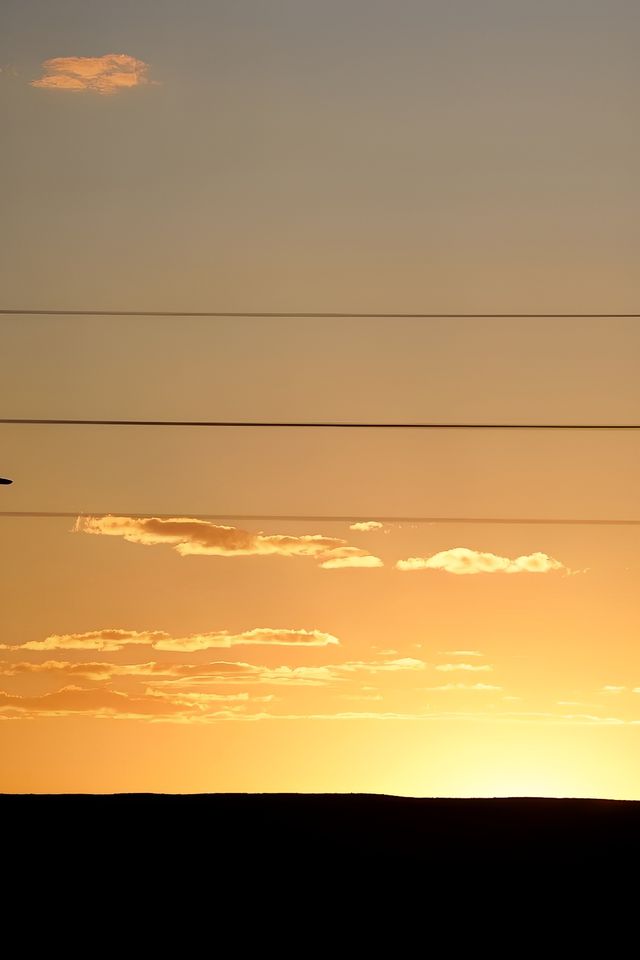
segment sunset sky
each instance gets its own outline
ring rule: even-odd
[[[0,417],[35,418],[637,424],[640,402],[637,319],[515,319],[514,313],[637,313],[640,234],[638,87],[639,7],[630,0],[516,0],[272,0],[268,2],[5,0],[0,18],[0,87],[5,133],[0,160],[4,239],[0,268],[1,309],[498,313],[489,319],[0,317]],[[0,425],[0,474],[15,481],[0,488],[0,512],[53,511],[62,517],[0,517],[0,791],[366,791],[421,795],[569,795],[640,798],[639,526],[496,522],[505,519],[640,520],[640,436],[634,431],[470,431],[145,428]]]

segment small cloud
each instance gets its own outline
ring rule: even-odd
[[[440,664],[436,666],[436,670],[444,672],[462,671],[473,672],[488,672],[493,670],[493,666],[486,664],[470,664],[462,662],[457,663],[450,663]]]
[[[439,655],[445,656],[476,657],[482,657],[483,653],[477,650],[453,650],[449,651],[439,651]]]
[[[359,693],[361,694],[339,694],[340,699],[351,701],[363,701],[378,702],[383,701],[384,697],[380,694]]]
[[[370,520],[372,521],[359,521],[350,525],[349,529],[353,531],[364,532],[371,532],[377,530],[383,529],[383,524],[377,521]]]
[[[627,686],[610,685],[606,685],[602,687],[602,692],[612,694],[616,694],[621,693],[627,690]],[[637,689],[633,692],[638,692]]]
[[[379,568],[383,566],[383,561],[379,558],[375,556],[356,556],[354,557],[349,557],[326,560],[320,564],[322,569],[368,568]]]
[[[488,573],[544,573],[554,570],[566,570],[563,564],[541,552],[512,559],[489,553],[484,553],[461,547],[457,547],[450,550],[440,552],[429,557],[415,557],[396,562],[396,568],[402,571],[411,571],[431,569],[444,571],[452,574],[461,575]]]
[[[586,703],[582,701],[566,700],[561,700],[557,701],[557,705],[568,707],[576,707],[589,708],[595,706],[592,704]]]
[[[42,65],[44,74],[38,79],[31,81],[32,86],[41,89],[59,90],[71,92],[83,92],[90,91],[107,96],[123,90],[150,84],[147,74],[150,66],[143,61],[125,54],[107,54],[99,57],[63,57],[48,59]]]
[[[448,684],[426,688],[430,691],[477,691],[482,692],[501,691],[503,687],[480,683],[473,684],[457,683],[450,683]]]
[[[331,668],[337,671],[350,672],[362,671],[371,673],[422,670],[426,668],[426,662],[413,658],[399,658],[397,659],[382,661],[360,661],[348,662],[340,665],[336,665]]]

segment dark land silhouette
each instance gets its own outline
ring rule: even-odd
[[[53,863],[97,849],[133,859],[148,866],[195,862],[223,864],[232,873],[258,865],[304,871],[319,868],[358,870],[383,863],[474,867],[491,863],[551,863],[555,869],[605,861],[618,863],[640,854],[640,802],[579,799],[418,799],[379,795],[335,794],[202,794],[192,795],[122,794],[114,795],[0,795],[0,812],[5,829],[28,840],[31,851]]]

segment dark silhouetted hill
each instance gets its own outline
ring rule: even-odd
[[[124,794],[116,795],[0,795],[0,812],[5,836],[19,836],[29,853],[50,864],[74,858],[90,862],[101,853],[164,870],[196,863],[215,864],[230,874],[260,866],[301,871],[313,868],[363,871],[384,863],[419,867],[436,863],[470,868],[491,863],[547,863],[555,870],[600,862],[633,862],[640,851],[640,802],[575,799],[415,799],[380,795],[242,794],[188,795]]]

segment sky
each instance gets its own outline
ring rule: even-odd
[[[638,321],[618,315],[637,312],[640,130],[637,118],[639,9],[631,0],[526,3],[518,0],[260,2],[5,0],[0,17],[0,94],[6,135],[0,161],[4,232],[0,268],[1,309],[360,312],[362,319],[1,316],[0,409],[7,418],[189,419],[632,424],[640,402]],[[15,482],[0,489],[0,512],[52,511],[61,517],[1,517],[0,648],[0,791],[365,791],[420,795],[554,795],[640,798],[640,681],[637,526],[540,521],[639,519],[640,440],[634,431],[225,430],[0,425],[0,473]],[[366,312],[505,313],[483,319],[380,319]]]

